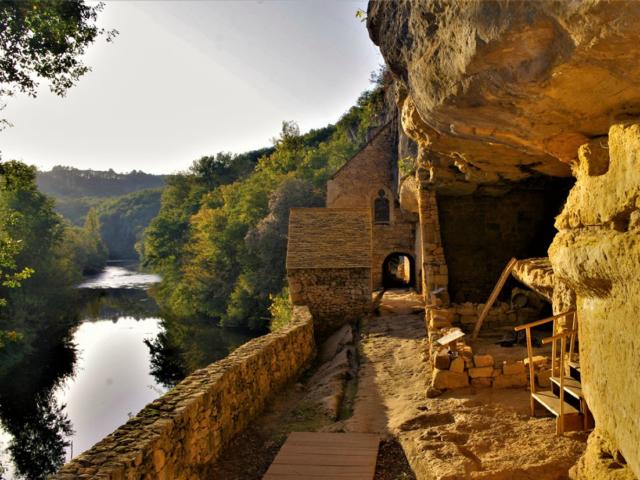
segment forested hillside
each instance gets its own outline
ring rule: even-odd
[[[195,161],[187,173],[169,177],[162,196],[160,212],[147,229],[142,246],[144,264],[162,275],[164,279],[156,292],[159,302],[174,315],[211,318],[225,326],[262,330],[269,327],[273,311],[276,323],[286,321],[288,313],[288,293],[285,288],[285,258],[289,208],[323,206],[327,179],[364,144],[372,127],[378,126],[384,102],[383,86],[378,84],[374,90],[363,93],[356,103],[336,124],[301,135],[295,122],[285,122],[272,150],[236,155],[220,154]]]
[[[40,191],[55,198],[55,209],[74,225],[80,226],[84,224],[88,214],[92,209],[97,212],[101,234],[110,259],[130,259],[138,257],[134,246],[141,238],[143,231],[159,211],[161,190],[165,183],[165,175],[153,175],[134,170],[129,173],[117,173],[113,171],[80,170],[70,167],[57,166],[47,172],[38,172],[37,181]]]
[[[108,171],[80,170],[72,167],[56,166],[50,171],[38,172],[37,179],[38,188],[45,194],[56,197],[112,197],[124,195],[133,192],[146,189],[162,187],[165,181],[165,175],[154,175],[135,170],[128,173],[117,173],[110,169]]]
[[[137,259],[136,244],[141,240],[144,230],[159,212],[162,189],[158,188],[139,191],[116,198],[103,201],[97,208],[101,226],[101,236],[108,250],[109,257],[113,259]]]

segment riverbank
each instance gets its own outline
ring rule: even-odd
[[[22,478],[43,478],[53,473],[64,463],[77,456],[123,424],[145,406],[162,395],[193,371],[223,358],[254,336],[243,332],[228,330],[198,319],[175,321],[165,316],[147,290],[159,281],[159,276],[139,271],[135,262],[118,262],[109,264],[101,273],[87,278],[72,292],[74,300],[62,304],[63,311],[43,310],[45,331],[36,336],[26,355],[0,377],[0,478],[7,480]]]

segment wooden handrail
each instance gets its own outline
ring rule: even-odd
[[[506,282],[513,269],[517,263],[517,259],[512,257],[507,264],[493,289],[489,298],[476,322],[472,335],[472,340],[476,340],[483,323],[493,305]]]
[[[577,332],[574,330],[568,330],[561,333],[542,339],[542,344],[547,344],[552,342],[553,341],[565,338],[570,335],[572,335]]]
[[[564,390],[564,386],[565,372],[564,364],[566,344],[566,335],[562,334],[558,334],[563,338],[560,341],[561,345],[560,352],[560,378],[559,387],[560,409],[559,424],[558,433],[564,434],[565,429],[564,406],[565,408],[564,399],[565,394]]]
[[[536,326],[541,325],[560,318],[567,316],[576,312],[572,310],[557,315],[525,324],[514,327],[514,331],[521,331],[528,328],[532,328]]]

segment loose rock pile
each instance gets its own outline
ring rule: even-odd
[[[428,337],[428,353],[433,370],[431,386],[428,391],[428,396],[432,397],[441,394],[444,390],[464,388],[470,386],[478,388],[511,388],[526,387],[529,383],[528,358],[517,361],[507,361],[497,362],[492,355],[474,353],[472,347],[466,343],[464,336],[444,345],[437,341],[448,335],[457,332],[462,332],[461,328],[454,324],[461,323],[459,319],[461,315],[456,308],[427,308],[426,314]],[[533,360],[537,384],[542,387],[549,387],[550,367],[550,358],[543,356],[534,356]],[[492,311],[501,312],[506,304],[502,304]]]

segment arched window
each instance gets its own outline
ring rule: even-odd
[[[378,197],[374,200],[374,223],[388,223],[390,218],[389,200],[387,198],[384,190],[380,189],[378,193]]]

